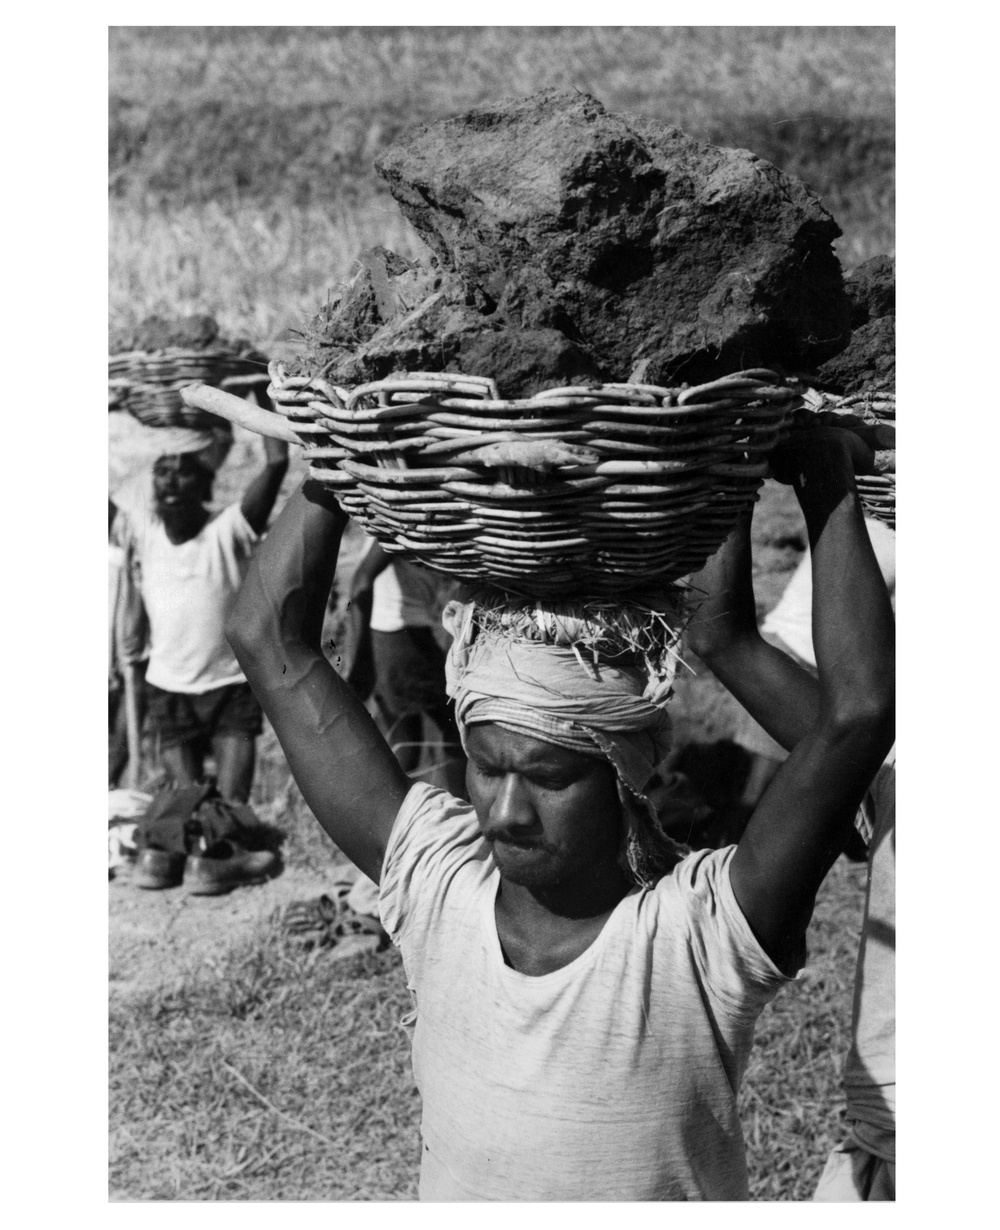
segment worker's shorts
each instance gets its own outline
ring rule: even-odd
[[[163,749],[180,746],[192,742],[203,742],[223,733],[238,733],[253,737],[259,736],[263,730],[261,708],[247,683],[232,684],[195,694],[170,692],[146,683],[145,733]]]

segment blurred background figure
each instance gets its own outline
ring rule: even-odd
[[[221,797],[242,804],[249,798],[255,763],[255,740],[262,730],[262,713],[224,636],[225,618],[241,582],[253,548],[265,528],[287,468],[287,444],[266,439],[263,463],[247,484],[240,499],[214,515],[210,510],[214,473],[225,454],[212,434],[182,429],[163,429],[161,451],[152,466],[152,491],[145,485],[130,492],[125,510],[126,550],[134,561],[137,586],[148,622],[149,648],[145,687],[145,733],[153,751],[174,786],[188,786],[204,778],[206,757],[211,754]]]
[[[135,554],[125,517],[109,499],[109,531],[108,554],[109,575],[108,650],[109,736],[109,788],[119,787],[128,768],[127,788],[136,788],[139,768],[139,732],[143,711],[144,674],[147,655],[148,625],[137,583]]]
[[[446,636],[440,619],[444,606],[457,589],[455,581],[404,561],[393,561],[380,544],[368,538],[351,580],[347,622],[354,655],[347,680],[368,706],[402,768],[412,777],[424,777],[459,797],[466,798],[465,772],[466,760],[445,683]],[[345,885],[347,909],[363,917],[378,918],[378,886],[368,877],[352,868]],[[428,718],[437,729],[437,739],[425,724]]]
[[[440,615],[455,589],[455,581],[405,561],[393,561],[379,543],[373,541],[357,568],[351,590],[352,630],[357,647],[349,681],[363,699],[373,698],[379,722],[400,765],[410,776],[440,771],[443,787],[459,797],[465,798],[465,759],[451,703],[445,689],[445,650],[437,636],[444,636]],[[440,733],[441,752],[429,766],[421,767],[422,754],[433,744],[424,725],[428,717]]]
[[[832,1150],[813,1197],[815,1202],[895,1201],[895,776],[895,748],[875,778],[863,802],[858,819],[858,829],[866,845],[868,869],[864,912],[855,975],[850,1046],[841,1075],[845,1099],[847,1137]]]

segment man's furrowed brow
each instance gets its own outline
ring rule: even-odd
[[[470,745],[468,749],[468,756],[477,766],[488,769],[499,770],[506,768],[503,756],[491,754],[489,750],[484,748],[477,748]]]
[[[519,767],[528,772],[543,771],[577,772],[588,770],[591,766],[590,762],[595,759],[569,748],[564,748],[554,744],[544,743],[537,747],[533,747],[529,753],[519,760]]]

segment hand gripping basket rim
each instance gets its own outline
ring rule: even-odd
[[[859,497],[866,516],[880,520],[895,531],[895,393],[879,389],[861,391],[846,395],[837,395],[808,389],[803,397],[806,405],[815,412],[832,411],[835,416],[848,416],[861,419],[875,434],[877,473],[872,475],[858,475],[856,482]]]

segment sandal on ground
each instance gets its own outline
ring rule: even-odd
[[[379,938],[378,952],[388,945],[388,937],[377,918],[356,913],[345,903],[352,884],[337,884],[329,894],[323,894],[316,898],[291,902],[280,915],[278,924],[283,935],[306,950],[335,947],[348,937],[373,935]]]

